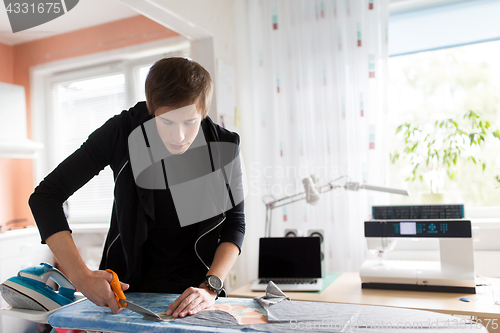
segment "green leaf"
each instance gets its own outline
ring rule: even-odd
[[[482,170],[484,171],[486,167],[486,165],[484,162],[482,165]]]
[[[475,133],[471,133],[470,135],[469,133],[469,138],[471,142],[473,142]]]
[[[452,180],[453,180],[456,175],[456,172],[454,172],[449,176],[451,181]]]
[[[472,155],[471,157],[472,161],[476,164],[477,164],[476,160]]]
[[[423,176],[421,174],[420,177],[419,177],[421,182],[423,182]]]

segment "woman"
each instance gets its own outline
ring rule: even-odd
[[[119,308],[109,284],[113,276],[103,269],[113,269],[122,280],[122,289],[132,291],[177,293],[182,294],[168,308],[167,314],[180,317],[196,313],[212,305],[219,294],[226,295],[222,284],[241,250],[245,228],[241,184],[241,173],[238,161],[239,136],[214,124],[207,115],[212,95],[212,81],[208,72],[196,62],[182,58],[166,58],[155,63],[149,71],[145,89],[147,102],[142,102],[112,118],[89,136],[88,140],[45,178],[30,197],[29,203],[42,239],[50,248],[70,279],[85,296],[97,305],[108,306],[114,314]],[[108,165],[113,169],[115,183],[113,211],[99,271],[90,271],[81,258],[71,236],[71,231],[63,212],[61,203]],[[213,191],[213,186],[224,189],[225,193]],[[197,187],[200,179],[209,181]],[[193,216],[193,211],[203,212]],[[219,186],[219,180],[226,182]]]

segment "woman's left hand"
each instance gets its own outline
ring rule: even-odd
[[[198,288],[190,287],[184,291],[173,303],[168,306],[167,315],[173,315],[174,318],[183,317],[187,315],[191,315],[195,314],[204,309],[214,304],[217,294],[214,292],[202,287]]]

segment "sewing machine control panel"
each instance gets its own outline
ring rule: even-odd
[[[365,237],[402,237],[413,238],[417,237],[422,238],[472,238],[471,223],[469,220],[426,220],[408,221],[404,221],[369,221],[365,222]]]

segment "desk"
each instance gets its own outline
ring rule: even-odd
[[[494,305],[492,289],[488,286],[477,287],[477,294],[465,294],[407,291],[362,289],[359,273],[344,273],[339,277],[326,289],[321,293],[293,292],[284,292],[293,300],[327,302],[396,307],[423,310],[428,310],[441,313],[474,317],[482,320],[489,319],[496,319],[496,323],[500,326],[500,305]],[[264,292],[254,292],[250,291],[251,282],[229,293],[229,297],[244,297],[251,298],[263,295]],[[461,296],[472,300],[468,303],[460,301]],[[500,329],[494,330],[488,327],[489,332],[500,332]]]

